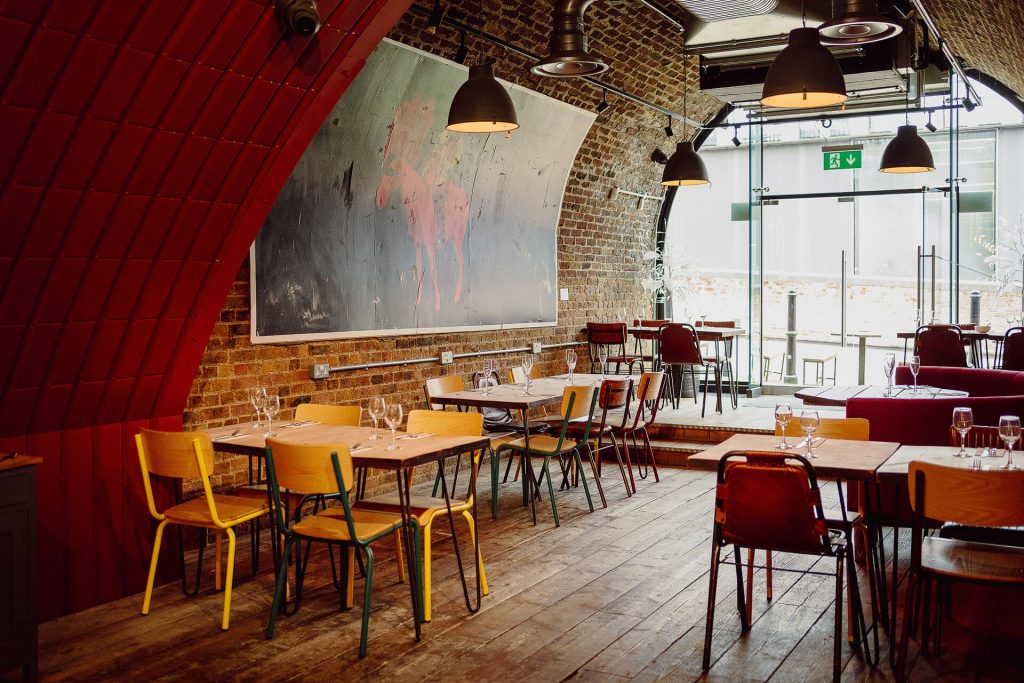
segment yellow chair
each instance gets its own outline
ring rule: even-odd
[[[358,406],[304,403],[296,406],[295,417],[296,421],[308,421],[337,426],[359,426],[361,422],[362,407]]]
[[[407,429],[409,433],[427,432],[447,436],[478,436],[482,435],[483,417],[480,413],[423,410],[411,410],[408,417]],[[423,544],[424,617],[427,622],[431,620],[431,530],[434,519],[445,514],[447,510],[444,498],[411,496],[411,511],[422,530]],[[401,509],[396,495],[387,495],[356,502],[353,508],[382,511],[397,512]],[[475,521],[472,514],[473,497],[469,494],[465,500],[451,499],[451,510],[453,515],[460,513],[467,521],[473,543],[476,535]],[[481,578],[482,592],[488,595],[488,588],[482,559],[482,555],[478,555],[478,569]],[[472,457],[471,482],[476,480],[480,462],[480,452],[475,452]],[[404,560],[399,552],[399,563]]]
[[[401,515],[352,508],[348,495],[354,486],[354,471],[349,447],[343,444],[294,444],[268,438],[266,453],[268,475],[279,529],[284,538],[285,543],[279,566],[274,597],[266,637],[272,639],[287,579],[287,572],[291,550],[296,546],[296,610],[301,600],[302,586],[306,564],[297,545],[302,541],[335,544],[346,547],[344,572],[347,576],[344,590],[345,605],[350,607],[354,577],[354,553],[357,548],[366,552],[364,597],[359,657],[364,658],[366,654],[374,562],[372,543],[402,528]],[[343,504],[339,507],[331,507],[289,524],[289,515],[281,503],[283,490],[300,490],[309,495],[338,496]],[[418,562],[418,528],[416,528],[417,543],[416,552]]]
[[[138,454],[150,514],[158,521],[142,610],[143,616],[149,612],[163,532],[168,524],[216,530],[216,587],[220,589],[221,561],[221,530],[228,536],[228,553],[222,621],[222,629],[228,630],[229,622],[236,541],[233,527],[245,522],[254,520],[268,512],[268,503],[248,498],[213,493],[210,480],[214,467],[212,442],[206,432],[161,432],[142,428],[136,436]],[[201,479],[204,495],[158,511],[154,500],[151,475],[180,479]]]
[[[427,403],[427,407],[432,410],[446,410],[446,406],[430,402],[433,396],[465,390],[466,386],[462,377],[458,375],[446,375],[440,377],[427,379],[424,384],[424,392]]]

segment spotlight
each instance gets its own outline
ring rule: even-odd
[[[667,124],[664,130],[665,133],[668,138],[674,137],[674,132],[672,126],[672,117],[668,116],[667,120]]]
[[[608,102],[606,97],[607,95],[607,90],[603,88],[602,95],[602,100],[596,106],[596,113],[600,114],[607,110],[611,106]]]
[[[463,30],[460,35],[460,43],[455,55],[455,61],[459,64],[465,64],[468,54],[468,49],[465,43],[466,34]]]
[[[964,96],[962,103],[964,108],[967,112],[971,112],[975,109],[977,105],[972,101],[969,96]]]
[[[737,125],[734,130],[734,135],[731,140],[735,147],[741,146],[741,141],[738,136],[739,131],[739,127]]]
[[[276,6],[276,12],[279,20],[284,27],[302,36],[312,36],[321,28],[321,21],[315,0],[279,0]]]
[[[432,34],[436,34],[438,28],[442,23],[445,17],[447,11],[447,7],[442,7],[440,0],[435,0],[433,8],[429,14],[427,32]]]
[[[667,154],[662,150],[660,148],[656,148],[650,156],[651,161],[658,164],[663,165],[667,163],[669,158]]]
[[[928,120],[924,127],[930,132],[935,134],[937,128],[932,121],[932,114],[930,111],[928,114]]]

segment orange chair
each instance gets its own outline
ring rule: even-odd
[[[258,518],[269,511],[268,503],[250,498],[213,493],[210,478],[214,468],[213,448],[209,435],[204,432],[161,432],[143,428],[136,436],[137,449],[148,506],[152,517],[158,522],[142,608],[143,616],[149,613],[153,588],[164,529],[169,523],[216,531],[216,589],[221,588],[221,532],[228,537],[228,555],[224,588],[224,601],[221,628],[227,631],[229,623],[236,543],[233,527]],[[151,475],[180,479],[200,479],[204,495],[158,511],[152,490]]]
[[[751,626],[744,599],[742,548],[830,557],[835,560],[835,604],[833,680],[838,681],[841,675],[843,620],[843,571],[846,564],[850,608],[859,627],[852,638],[864,648],[867,660],[872,664],[850,543],[842,530],[830,528],[824,515],[817,480],[811,464],[801,455],[780,453],[730,452],[721,459],[718,467],[711,563],[702,667],[706,672],[711,666],[711,649],[719,568],[722,563],[735,565],[737,584],[736,596],[742,631],[747,632]],[[730,544],[733,548],[732,560],[722,560],[721,550]],[[799,573],[822,573],[776,568],[777,571],[795,571]]]

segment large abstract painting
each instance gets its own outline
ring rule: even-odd
[[[466,78],[466,68],[391,41],[383,41],[335,107],[282,190],[252,248],[252,339],[265,342],[555,325],[557,313],[557,227],[563,192],[571,164],[596,115],[507,83],[521,126],[509,136],[462,134],[445,131],[449,101]]]

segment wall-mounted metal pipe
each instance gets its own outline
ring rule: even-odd
[[[442,356],[426,357],[389,361],[338,366],[333,366],[328,369],[329,374],[358,370],[364,370],[391,367],[396,367],[431,363],[448,364],[442,363]],[[471,358],[512,353],[526,353],[532,351],[531,347],[516,347],[512,348],[452,354],[453,359]],[[564,343],[544,344],[540,345],[542,350],[572,347],[582,345],[586,342],[562,342]]]

